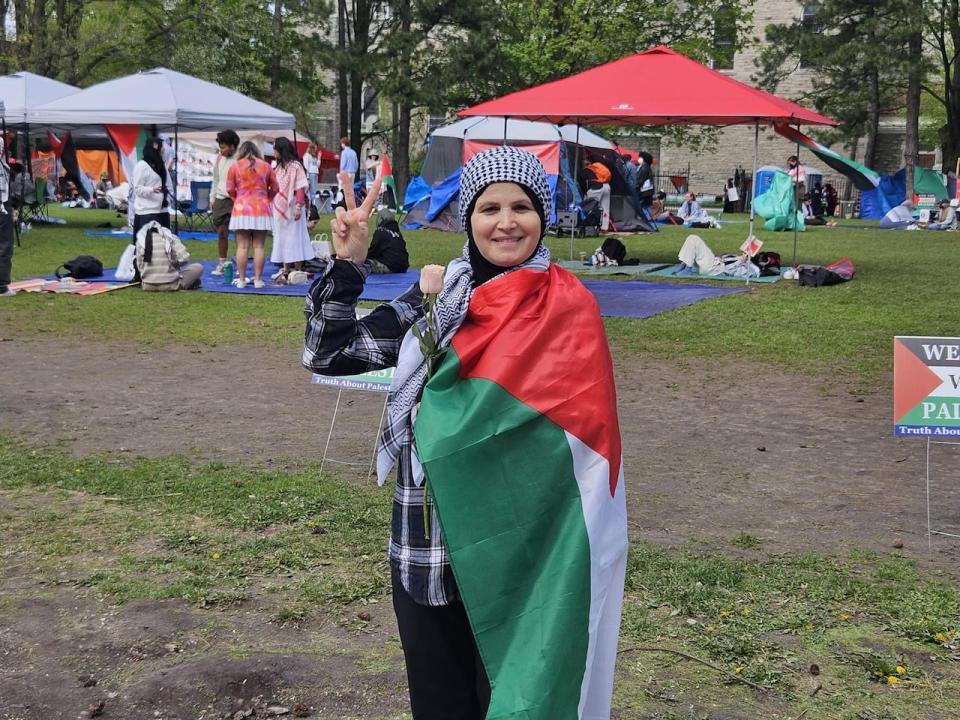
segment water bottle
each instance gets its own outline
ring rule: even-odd
[[[228,286],[232,284],[234,277],[234,263],[228,260],[224,264],[222,270],[223,284]]]

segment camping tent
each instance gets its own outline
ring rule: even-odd
[[[903,202],[906,194],[905,179],[905,168],[901,168],[898,172],[891,176],[881,176],[878,187],[874,190],[861,193],[860,202],[860,217],[866,219],[880,219],[893,207]],[[932,195],[937,201],[948,199],[946,188],[940,174],[930,169],[915,167],[914,172],[914,192],[919,195]]]
[[[295,127],[294,116],[235,91],[191,76],[161,67],[104,82],[30,110],[27,114],[28,122],[69,129],[79,125],[156,125],[159,130],[189,129],[198,130],[215,130],[230,128],[282,130]]]
[[[754,194],[754,198],[761,196],[769,189],[776,174],[784,172],[782,167],[770,165],[766,165],[757,169],[753,185]],[[807,190],[811,189],[818,183],[822,184],[823,172],[818,168],[808,165],[803,165],[803,171],[804,183]]]
[[[457,203],[460,169],[467,160],[481,150],[504,143],[523,148],[536,155],[544,165],[554,196],[554,210],[549,220],[555,222],[556,212],[581,201],[574,179],[573,159],[577,138],[577,127],[510,119],[470,117],[437,129],[430,135],[429,148],[420,176],[412,180],[403,203],[410,211],[405,225],[409,227],[427,226],[437,229],[459,230]],[[625,179],[617,171],[621,166],[615,145],[595,133],[580,128],[579,139],[579,156],[601,161],[613,170],[611,182],[611,218],[615,224],[634,219],[636,214],[631,204]]]

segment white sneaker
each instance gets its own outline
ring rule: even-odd
[[[0,297],[11,297],[16,295],[17,291],[13,289],[8,287],[3,293],[0,293]]]
[[[272,275],[270,279],[275,282],[285,275],[284,270],[282,269]]]
[[[254,278],[253,285],[255,289],[261,289],[265,287],[265,283],[263,280],[255,279]]]
[[[232,283],[236,288],[240,289],[244,289],[247,284],[247,278],[236,278]]]
[[[219,260],[215,268],[211,273],[214,276],[223,276],[223,270],[225,262],[224,260]]]

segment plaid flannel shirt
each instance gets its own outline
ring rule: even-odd
[[[365,281],[371,270],[371,264],[337,260],[330,263],[308,291],[305,307],[306,325],[302,364],[313,372],[330,375],[352,375],[396,365],[402,339],[411,326],[423,316],[422,294],[416,284],[394,301],[381,305],[365,317],[357,319],[355,309]],[[398,459],[388,556],[405,589],[417,603],[441,607],[458,601],[459,597],[436,514],[432,509],[432,501],[427,498],[431,528],[428,540],[424,531],[424,487],[414,486],[411,460],[411,441],[403,445]]]

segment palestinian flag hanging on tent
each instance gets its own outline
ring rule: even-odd
[[[792,127],[784,125],[774,125],[777,133],[794,142],[798,143],[812,152],[826,164],[833,169],[849,178],[857,189],[861,191],[869,191],[877,188],[880,181],[880,175],[872,170],[848,158],[842,156]]]
[[[392,168],[388,156],[384,153],[381,163],[380,172],[382,179],[383,205],[399,213],[400,204],[396,184],[392,172]]]
[[[626,511],[615,388],[608,345],[594,298],[572,274],[553,264],[545,271],[526,269],[506,274],[476,289],[468,313],[438,369],[426,385],[415,425],[416,447],[434,502],[458,585],[491,686],[488,720],[597,720],[609,718],[627,551]]]
[[[106,130],[118,151],[122,168],[127,180],[132,183],[134,166],[141,159],[142,149],[148,137],[147,133],[144,127],[140,125],[106,125]]]

